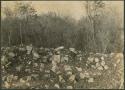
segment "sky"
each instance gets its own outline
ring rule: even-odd
[[[27,3],[31,2],[33,7],[37,10],[38,14],[42,14],[46,13],[50,11],[58,12],[59,14],[66,15],[70,16],[77,20],[79,20],[81,17],[86,15],[86,12],[84,7],[85,1],[21,1],[24,2],[29,2]],[[114,8],[115,8],[119,15],[122,15],[119,17],[123,18],[123,6],[124,8],[123,3],[125,2],[121,1],[105,1],[106,5],[107,3],[107,8],[108,6]],[[1,3],[2,7],[7,6],[11,8],[13,8],[15,4],[15,2],[18,2],[16,1],[2,1],[1,0],[2,4]]]

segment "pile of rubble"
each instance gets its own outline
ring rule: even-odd
[[[93,53],[85,54],[84,52],[76,50],[73,48],[66,49],[62,46],[61,46],[57,48],[46,48],[40,47],[42,48],[36,48],[31,45],[27,46],[23,46],[3,47],[1,48],[2,54],[1,58],[2,70],[2,87],[5,88],[20,88],[20,89],[24,88],[24,89],[28,88],[32,89],[33,88],[37,89],[44,88],[50,88],[57,89],[61,88],[65,89],[84,88],[96,88],[95,84],[98,83],[98,85],[101,81],[101,79],[104,79],[103,75],[104,73],[108,73],[112,74],[116,69],[114,68],[122,64],[118,64],[123,60],[123,54],[119,54],[113,53],[109,54]],[[100,80],[99,79],[98,81],[99,77],[101,77]],[[105,76],[105,80],[108,80],[106,78]],[[103,86],[105,88],[109,88],[104,86]],[[122,72],[120,75],[123,74]],[[117,63],[114,62],[118,61],[117,62]],[[111,87],[114,88],[114,87],[115,86]],[[104,82],[107,83],[106,81]]]

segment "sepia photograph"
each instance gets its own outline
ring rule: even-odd
[[[1,1],[1,41],[0,39],[1,47],[1,89],[69,89],[118,89],[124,89],[124,0],[115,1],[111,1],[95,0],[94,1],[88,0],[82,1]]]

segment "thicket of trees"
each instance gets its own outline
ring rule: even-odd
[[[123,50],[123,41],[121,38],[123,31],[122,27],[120,26],[116,16],[113,12],[112,10],[108,11],[103,8],[105,8],[105,4],[103,2],[99,1],[87,1],[85,7],[86,5],[87,16],[82,18],[77,22],[72,18],[68,16],[61,16],[54,12],[50,12],[47,14],[38,15],[36,11],[30,4],[24,3],[17,3],[15,8],[13,11],[9,8],[8,7],[4,7],[3,12],[4,13],[6,17],[1,20],[1,42],[2,46],[9,46],[22,44],[26,45],[31,44],[38,47],[52,47],[65,46],[66,48],[73,47],[77,49],[86,51],[87,52],[104,52],[102,53],[111,52],[122,52]]]

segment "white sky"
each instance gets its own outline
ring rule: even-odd
[[[84,2],[86,1],[22,1],[25,2],[32,2],[32,4],[39,14],[46,13],[49,11],[54,11],[64,15],[68,15],[76,19],[76,20],[80,19],[83,15],[87,15],[86,14],[84,6]],[[120,16],[121,17],[123,18],[123,9],[124,5],[123,7],[124,4],[123,3],[125,2],[121,1],[106,1],[104,2],[108,5],[106,6],[110,6],[116,9]],[[11,8],[13,8],[16,1],[1,1],[2,3],[2,7],[7,6]]]

